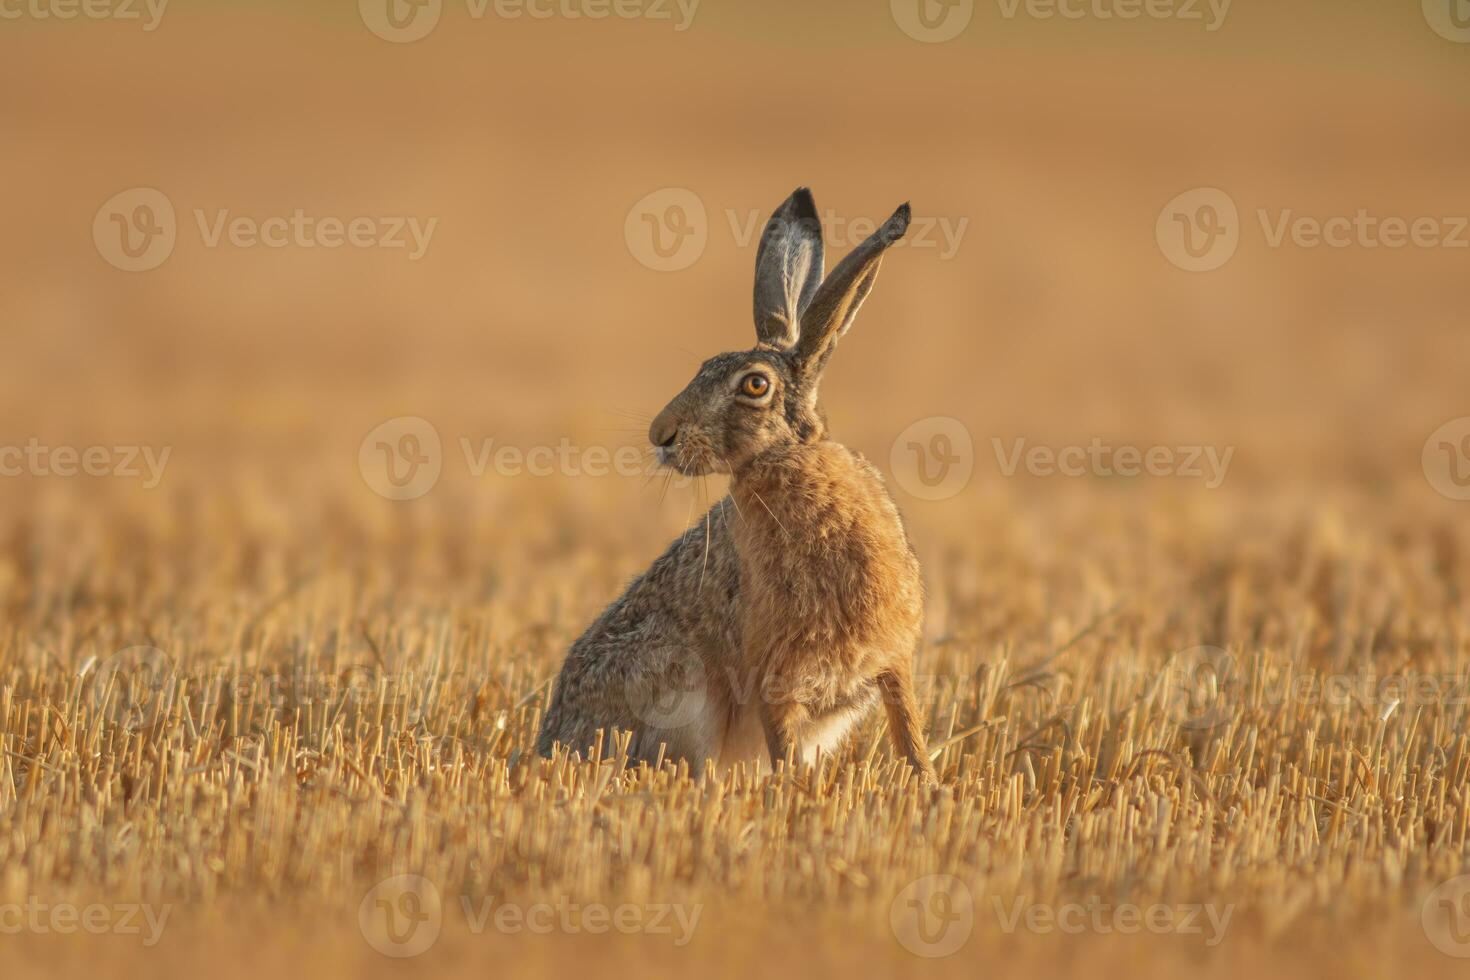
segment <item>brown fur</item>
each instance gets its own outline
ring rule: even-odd
[[[896,748],[920,773],[930,771],[910,681],[911,656],[921,636],[923,599],[920,571],[897,511],[876,470],[860,456],[832,441],[769,450],[735,475],[731,493],[745,519],[735,524],[732,535],[740,560],[743,657],[746,669],[762,679],[761,718],[773,761],[802,746],[805,735],[836,714],[852,713],[849,724],[857,722],[880,693],[888,703]]]
[[[677,541],[596,620],[569,651],[544,721],[537,748],[549,754],[557,744],[584,752],[614,729],[631,731],[634,759],[682,758],[692,763],[754,761],[763,747],[773,764],[792,754],[806,759],[836,748],[881,699],[886,703],[896,750],[923,775],[933,779],[911,680],[911,659],[921,633],[923,598],[919,568],[898,513],[876,470],[858,455],[829,440],[817,393],[826,362],[874,283],[883,251],[908,228],[906,205],[823,280],[820,228],[809,192],[800,189],[771,217],[758,252],[755,302],[758,347],[712,357],[655,420],[649,434],[664,463],[684,473],[726,472],[732,475],[731,494]]]

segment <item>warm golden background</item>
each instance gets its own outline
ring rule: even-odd
[[[1035,837],[1004,837],[1005,780],[1037,789],[1024,744],[1038,724],[1119,704],[1117,689],[1088,688],[1111,659],[1136,654],[1157,668],[1172,650],[1204,642],[1307,664],[1430,670],[1426,650],[1464,672],[1470,509],[1436,492],[1420,464],[1426,438],[1470,409],[1470,248],[1269,247],[1256,215],[1470,216],[1470,46],[1437,35],[1416,0],[1236,0],[1219,30],[1176,19],[1038,19],[985,0],[955,40],[922,44],[901,31],[887,1],[702,0],[687,31],[666,20],[473,19],[454,1],[427,38],[397,45],[370,33],[353,3],[174,0],[153,32],[134,22],[38,19],[29,0],[0,32],[0,444],[171,446],[163,481],[27,475],[0,479],[1,683],[9,694],[0,770],[0,896],[151,896],[181,903],[164,944],[147,951],[119,938],[0,937],[4,972],[124,965],[153,973],[561,974],[584,962],[692,976],[716,961],[745,976],[802,957],[835,973],[872,967],[922,973],[1265,970],[1452,976],[1464,963],[1435,952],[1419,927],[1419,903],[1437,881],[1466,869],[1463,766],[1439,773],[1433,794],[1461,828],[1404,831],[1403,801],[1335,766],[1296,758],[1302,736],[1237,730],[1236,774],[1284,807],[1346,792],[1367,836],[1329,856],[1224,843],[1241,814],[1221,805],[1197,880],[1142,858],[1071,863],[1076,831],[1025,802]],[[207,785],[186,795],[166,748],[211,742],[183,723],[183,742],[78,744],[79,718],[62,717],[89,659],[147,642],[185,672],[283,662],[414,671],[443,653],[462,675],[435,710],[477,731],[470,771],[483,777],[511,751],[459,716],[488,703],[524,730],[567,642],[718,488],[670,488],[637,477],[471,476],[459,444],[640,446],[642,425],[710,353],[748,344],[754,240],[741,231],[803,183],[840,218],[883,219],[901,200],[960,235],[956,247],[898,248],[823,388],[834,432],[886,468],[898,433],[928,416],[959,418],[974,439],[974,477],[960,495],[930,503],[897,491],[931,581],[930,673],[988,684],[1029,663],[1061,671],[966,765],[958,746],[945,761],[977,778],[970,834],[885,871],[836,865],[820,834],[792,845],[735,827],[720,873],[627,856],[630,839],[668,848],[700,831],[637,817],[640,788],[622,787],[618,807],[567,802],[590,867],[584,876],[507,844],[510,788],[485,790],[449,830],[399,839],[322,788],[377,786],[430,826],[455,794],[431,765],[418,787],[332,765],[331,722],[306,721],[314,747],[271,775],[243,775],[224,745],[191,756]],[[882,924],[895,887],[928,870],[1028,881],[1030,859],[1053,894],[1227,895],[1249,910],[1220,951],[1184,944],[982,936],[947,961],[910,957]],[[431,865],[445,883],[508,894],[676,892],[711,903],[707,929],[687,952],[623,943],[451,939],[416,961],[381,960],[357,935],[352,909],[378,877]],[[1235,448],[1227,481],[1208,492],[1195,479],[1005,478],[991,441]],[[301,209],[313,216],[438,219],[428,250],[204,247],[193,211],[263,219]],[[383,501],[358,471],[358,447],[369,430],[399,415],[429,419],[443,439],[443,479],[418,501]],[[178,211],[178,246],[158,269],[124,273],[93,246],[92,223],[105,200],[132,187],[158,188]],[[1228,192],[1242,216],[1239,251],[1220,270],[1191,274],[1172,265],[1154,234],[1164,204],[1198,186]],[[626,230],[637,202],[668,188],[688,189],[704,207],[707,247],[687,269],[650,270]],[[1406,710],[1388,726],[1408,761],[1453,756],[1463,705],[1415,729]],[[940,736],[994,716],[959,686],[959,715],[931,719]],[[869,860],[925,829],[890,811]],[[1332,731],[1367,753],[1386,736],[1358,719]],[[1135,786],[1144,827],[1175,784]],[[269,822],[304,860],[253,851]],[[146,792],[94,768],[113,746]],[[1120,753],[1185,744],[1154,742],[1120,735]],[[828,266],[853,240],[833,236]]]

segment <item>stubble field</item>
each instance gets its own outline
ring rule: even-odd
[[[622,20],[471,21],[451,10],[431,37],[398,46],[372,36],[352,9],[180,7],[147,36],[121,25],[20,21],[0,43],[5,129],[0,452],[0,559],[0,968],[11,977],[107,972],[173,976],[744,975],[1457,976],[1470,949],[1469,505],[1464,497],[1466,253],[1451,246],[1314,246],[1294,219],[1431,218],[1446,236],[1467,213],[1465,53],[1408,13],[1349,4],[1237,5],[1225,27],[1006,19],[983,6],[963,38],[933,46],[905,37],[884,6],[712,5],[687,32]],[[916,667],[941,786],[924,789],[893,761],[877,716],[821,767],[762,775],[623,768],[613,741],[597,760],[538,759],[530,749],[561,656],[587,623],[724,488],[649,479],[642,431],[705,355],[749,344],[750,227],[800,183],[827,209],[829,256],[907,197],[931,232],[894,253],[822,389],[833,432],[884,470],[924,566],[928,617]],[[436,219],[427,249],[261,247],[211,235],[222,214],[262,222],[300,210],[313,216]],[[126,273],[92,235],[99,207],[137,186],[163,191],[178,214],[177,245],[157,269]],[[1238,249],[1220,268],[1194,273],[1158,230],[1168,202],[1192,188],[1222,188],[1239,208]],[[421,430],[434,429],[436,482],[401,501],[370,436]],[[674,190],[704,209],[700,254],[678,269],[638,232]]]

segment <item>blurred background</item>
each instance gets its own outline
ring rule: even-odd
[[[891,3],[632,2],[633,17],[533,17],[518,4],[230,3],[178,0],[130,20],[41,17],[47,0],[28,0],[4,26],[3,270],[0,411],[11,444],[172,446],[158,500],[193,486],[251,490],[298,508],[331,493],[372,496],[355,465],[364,435],[386,420],[408,415],[430,421],[444,443],[443,492],[469,475],[461,445],[641,445],[644,425],[708,354],[750,344],[749,283],[761,222],[795,185],[810,185],[828,221],[829,264],[905,199],[920,218],[842,349],[824,392],[834,432],[881,461],[907,425],[936,415],[962,421],[974,441],[974,493],[1003,480],[993,443],[1236,447],[1225,488],[1345,479],[1372,486],[1410,478],[1428,507],[1440,496],[1421,481],[1420,451],[1432,431],[1465,413],[1470,193],[1463,166],[1470,143],[1470,45],[1448,40],[1414,2],[1181,3],[1123,20],[1128,4]],[[1374,221],[1432,219],[1441,245],[1387,247],[1355,229],[1343,247],[1296,242],[1296,222],[1364,214]],[[1202,220],[1196,189],[1223,193],[1237,210],[1207,271],[1188,271],[1175,213]],[[564,480],[545,480],[601,506],[610,493],[651,504],[638,480]],[[134,223],[147,192],[172,206],[173,242]],[[467,507],[506,492],[505,481],[479,477],[464,489]],[[26,472],[0,490],[82,491]],[[328,247],[354,219],[367,219],[356,242]],[[105,492],[129,494],[140,481],[116,479]],[[121,255],[125,230],[140,258]]]

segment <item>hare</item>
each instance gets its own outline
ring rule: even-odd
[[[911,212],[906,204],[824,278],[821,224],[810,191],[800,188],[778,208],[765,228],[756,258],[754,310],[758,344],[751,350],[720,354],[703,363],[691,382],[653,420],[648,434],[662,464],[687,475],[722,473],[730,475],[730,494],[670,547],[578,639],[567,655],[543,722],[537,748],[545,756],[558,744],[582,752],[616,728],[631,732],[632,760],[686,759],[693,766],[812,758],[837,746],[883,700],[896,750],[927,782],[934,779],[912,682],[911,661],[922,631],[923,593],[919,566],[898,511],[874,466],[830,438],[817,393],[829,357],[873,286],[885,250],[907,231]]]

